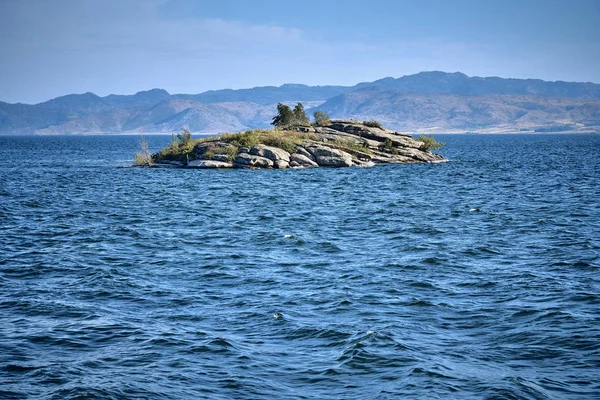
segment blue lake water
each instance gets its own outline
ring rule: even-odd
[[[276,399],[585,399],[600,398],[600,135],[437,135],[449,145],[441,152],[453,161],[445,164],[391,165],[369,168],[251,171],[166,170],[126,168],[139,144],[136,136],[38,137],[0,137],[0,399]],[[169,136],[151,136],[151,148],[156,151],[171,140]]]

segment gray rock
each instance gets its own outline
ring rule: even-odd
[[[349,167],[354,165],[351,158],[349,159],[337,156],[331,156],[333,157],[325,156],[321,156],[317,158],[317,162],[319,166],[328,167]]]
[[[320,166],[333,167],[348,167],[353,165],[352,156],[344,151],[320,145],[311,145],[306,149],[311,153],[315,159],[316,163]]]
[[[284,169],[288,168],[289,164],[287,161],[283,160],[276,160],[278,161],[274,161],[274,168],[279,169]]]
[[[297,146],[297,148],[296,153],[304,156],[314,162],[315,161],[314,158],[305,148],[301,146]]]
[[[423,143],[403,134],[374,126],[367,126],[359,121],[337,120],[323,127],[307,128],[307,132],[314,133],[313,137],[305,136],[301,143],[295,146],[296,150],[291,154],[285,150],[276,146],[259,145],[248,148],[237,148],[218,137],[211,141],[196,144],[193,154],[182,163],[175,161],[171,165],[169,160],[160,160],[159,154],[153,156],[156,161],[160,161],[158,168],[183,167],[188,163],[190,168],[273,168],[282,169],[286,168],[333,167],[366,166],[383,163],[392,163],[441,162],[446,160],[441,156],[422,149]],[[302,129],[290,128],[291,131],[305,131]],[[232,155],[236,153],[235,159],[231,162]]]
[[[259,168],[272,168],[274,164],[273,165],[273,161],[267,158],[256,155],[252,155],[247,153],[240,153],[235,157],[234,162],[234,167],[248,168],[252,167]]]
[[[234,165],[228,162],[225,162],[213,160],[203,160],[197,159],[199,160],[191,160],[188,164],[187,168],[232,168]]]
[[[416,148],[420,147],[422,143],[404,135],[395,134],[395,132],[375,127],[368,127],[359,123],[348,121],[336,121],[327,126],[331,129],[382,143],[384,143],[386,139],[390,139],[393,145],[396,146]]]
[[[311,159],[304,155],[299,153],[295,153],[291,155],[291,160],[292,160],[290,164],[291,166],[293,162],[294,163],[298,166],[313,167],[318,167],[318,164]]]
[[[261,145],[263,144],[252,147],[250,150],[250,154],[259,156],[267,158],[275,162],[281,160],[285,161],[288,164],[290,160],[290,154],[286,151],[282,149],[276,147]]]

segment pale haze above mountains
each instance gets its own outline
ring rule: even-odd
[[[375,119],[396,130],[414,132],[600,132],[600,83],[549,82],[535,79],[517,79],[469,77],[461,73],[423,72],[418,74],[361,83],[354,86],[311,86],[291,84],[236,90],[218,90],[195,94],[171,94],[159,88],[130,95],[112,95],[100,97],[92,93],[66,95],[36,105],[0,103],[0,134],[104,134],[127,133],[174,133],[186,128],[195,133],[216,133],[268,127],[274,114],[277,102],[292,104],[302,102],[311,115],[314,110],[327,111],[331,118],[366,120]]]

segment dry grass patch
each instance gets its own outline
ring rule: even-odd
[[[223,149],[231,161],[233,159],[241,147],[251,148],[260,144],[276,147],[283,149],[290,153],[295,153],[297,145],[301,144],[305,140],[318,140],[317,136],[312,133],[301,132],[294,130],[276,130],[255,129],[243,132],[233,133],[226,133],[216,136],[185,141],[184,144],[174,136],[173,140],[170,145],[159,152],[155,157],[159,160],[181,160],[185,159],[186,155],[191,155],[196,144],[215,142],[222,142],[230,144],[229,148]],[[216,149],[203,157],[209,159],[221,149]]]

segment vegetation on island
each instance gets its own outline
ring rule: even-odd
[[[314,121],[314,125],[317,126],[324,126],[330,123],[329,113],[322,111],[316,111],[313,113]]]
[[[153,157],[154,161],[163,160],[184,162],[193,155],[194,147],[200,144],[214,142],[215,146],[209,146],[203,155],[203,159],[212,160],[216,154],[226,154],[228,163],[232,161],[241,148],[245,148],[249,149],[260,144],[281,148],[292,154],[298,145],[304,140],[317,140],[314,134],[290,130],[276,130],[255,129],[237,133],[226,133],[213,137],[197,139],[187,139],[189,131],[185,128],[181,134],[176,135],[170,145],[163,149]],[[144,163],[138,164],[136,156],[136,165],[147,165]]]
[[[299,102],[294,108],[293,110],[288,106],[282,103],[278,103],[277,108],[278,114],[274,116],[271,124],[278,128],[282,128],[294,126],[306,126],[310,125],[310,121],[305,112],[303,104]]]
[[[431,134],[427,136],[425,135],[420,135],[418,139],[417,140],[422,142],[424,144],[420,147],[426,151],[434,150],[438,150],[442,147],[446,145],[446,143],[444,142],[438,142]]]
[[[302,141],[307,139],[312,140],[317,140],[314,134],[291,130],[266,130],[256,129],[246,131],[241,133],[227,134],[221,135],[217,137],[219,141],[227,143],[237,151],[241,148],[251,148],[260,144],[268,146],[278,147],[290,153],[294,153],[296,148]],[[208,138],[199,141],[199,143],[215,140]]]
[[[379,150],[383,152],[386,152],[392,154],[398,154],[398,153],[391,140],[392,139],[386,138],[388,139],[385,139],[384,143],[379,146]]]
[[[165,148],[161,150],[155,158],[177,160],[185,160],[186,156],[190,156],[192,153],[195,145],[197,141],[192,138],[192,134],[189,130],[184,128],[180,133],[172,135],[172,139],[170,144]]]
[[[167,162],[185,166],[192,160],[208,160],[232,164],[237,162],[236,157],[243,153],[248,153],[259,145],[274,147],[284,150],[291,155],[296,153],[300,150],[316,146],[326,147],[336,151],[340,151],[353,159],[356,166],[375,159],[379,162],[408,162],[425,161],[438,159],[436,155],[426,156],[415,154],[415,150],[427,152],[431,149],[438,149],[445,144],[438,142],[431,136],[421,136],[416,140],[407,135],[384,129],[379,121],[330,120],[329,115],[323,111],[315,111],[313,115],[314,119],[312,123],[306,114],[303,104],[298,102],[293,108],[280,102],[277,106],[277,113],[272,119],[273,129],[254,129],[236,133],[225,133],[217,136],[193,139],[190,131],[186,128],[177,134],[173,134],[171,143],[154,155],[149,152],[147,140],[140,141],[141,150],[134,158],[135,165],[148,166]]]

